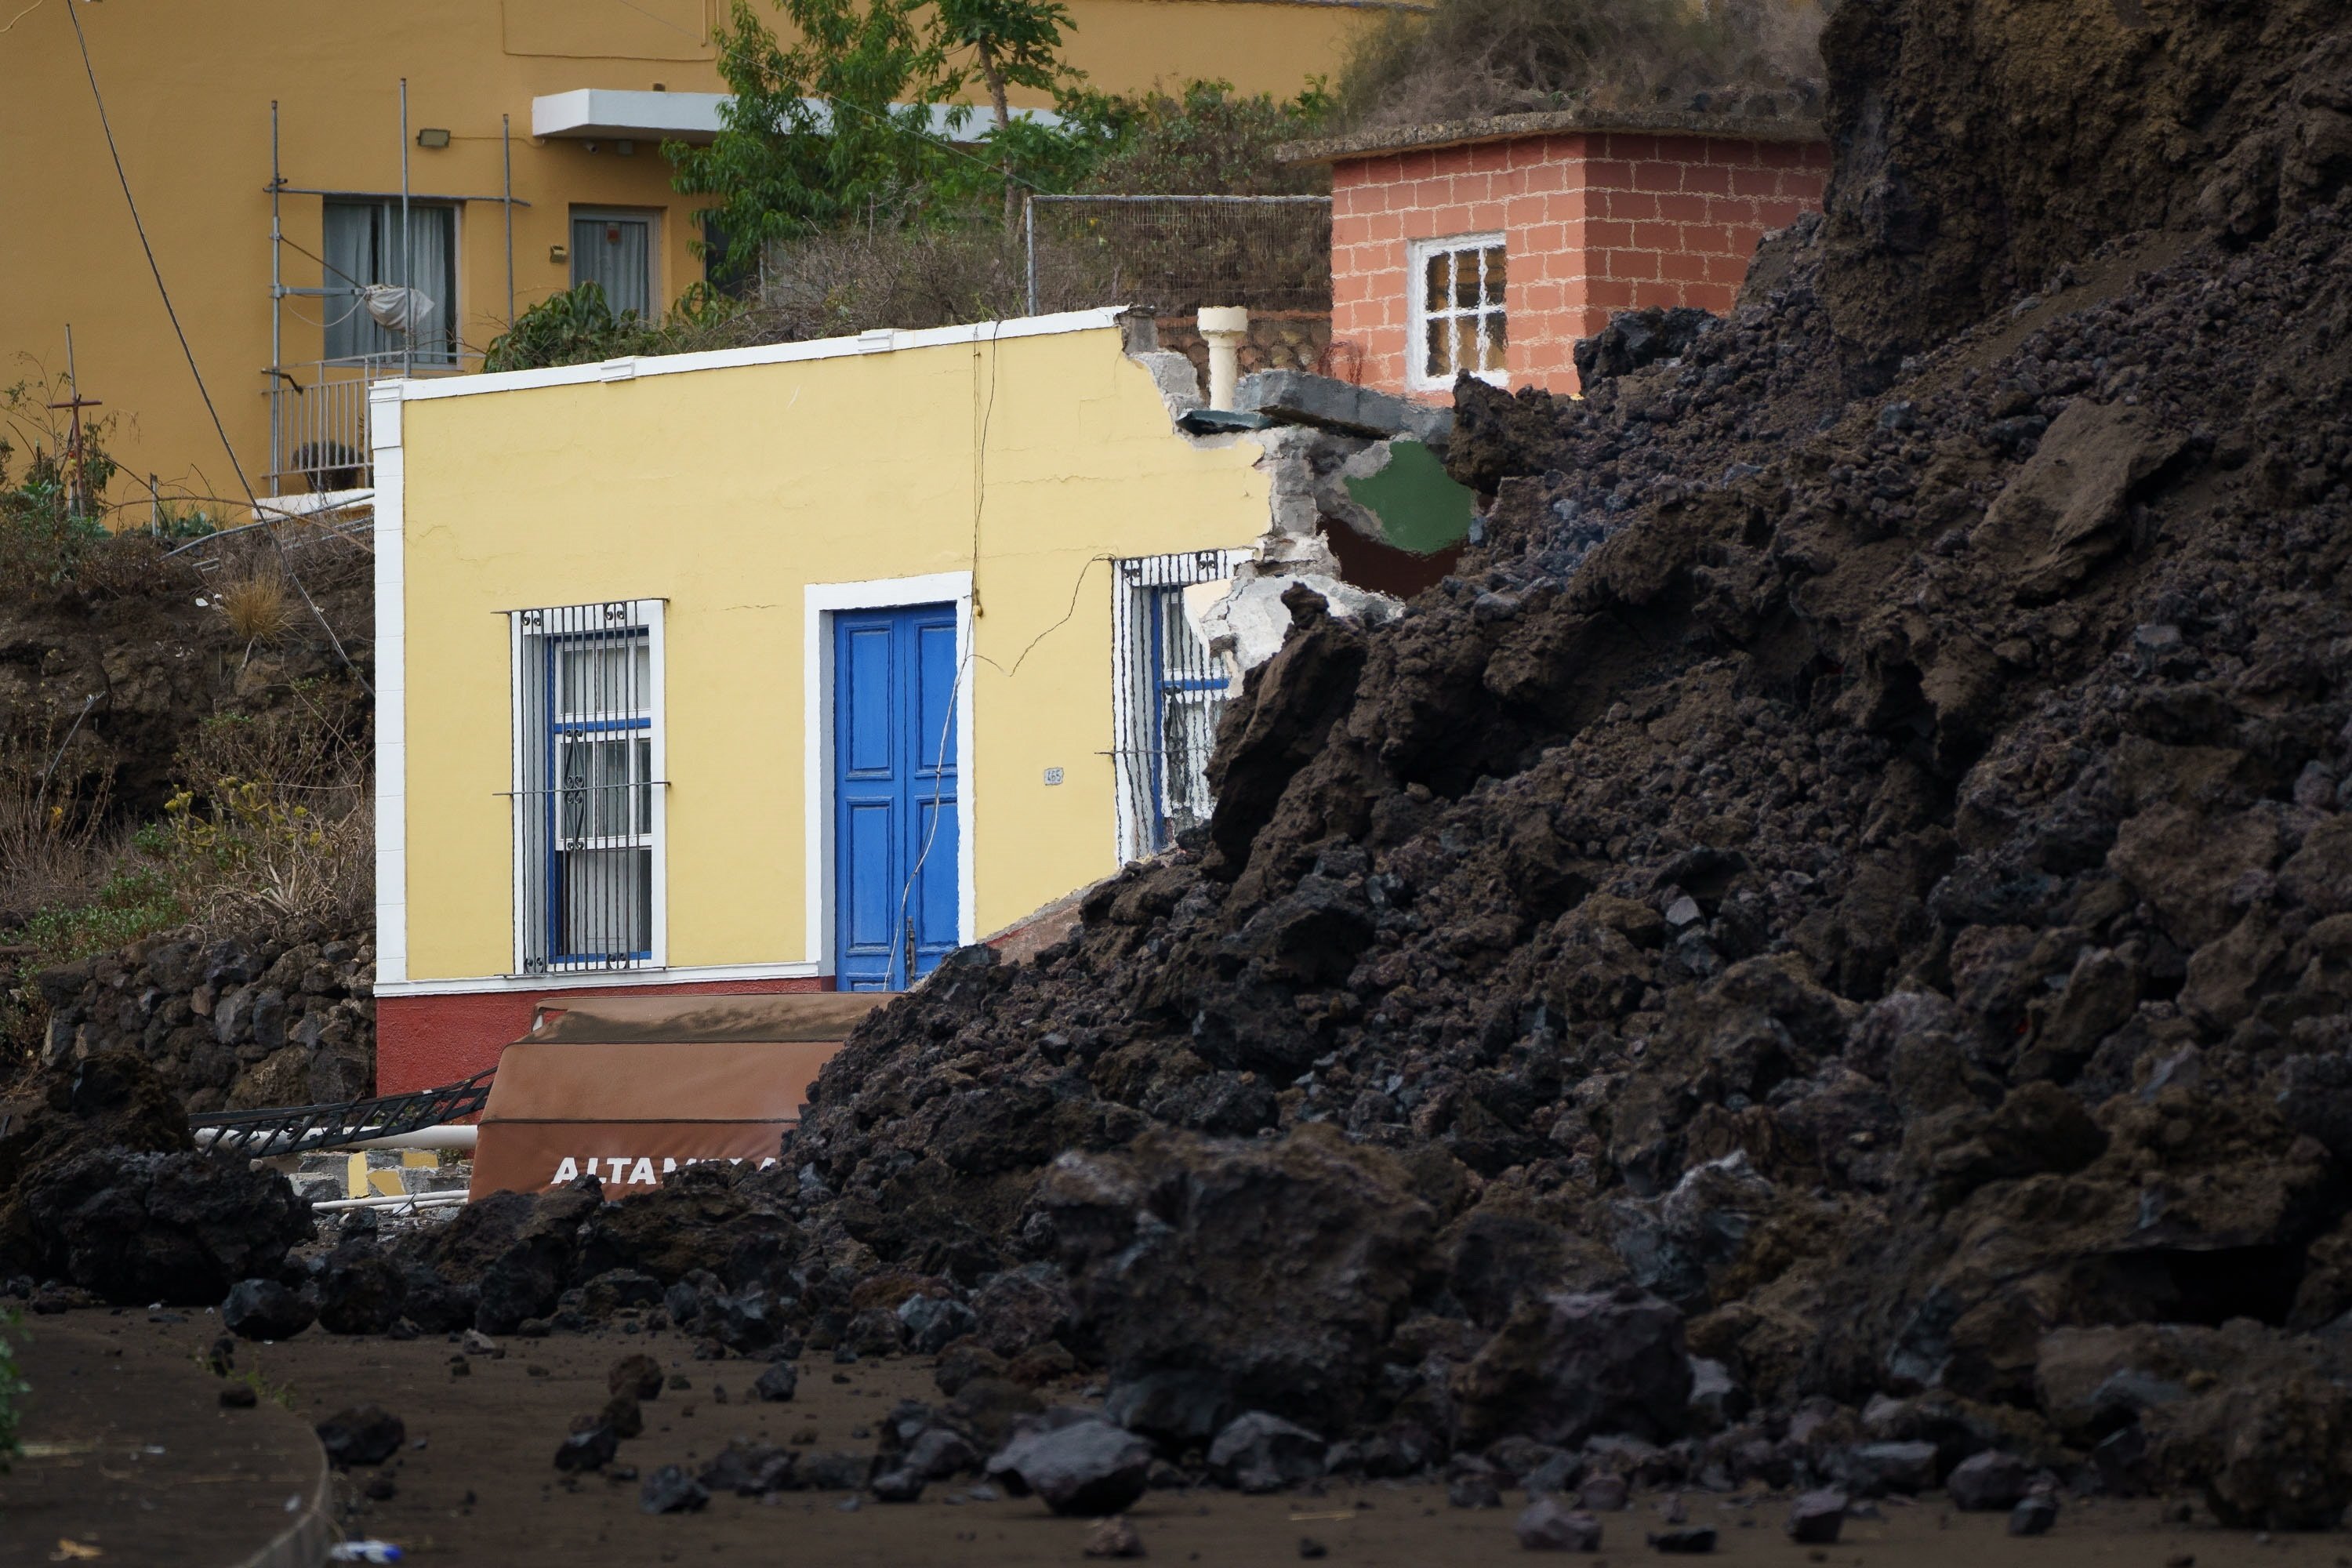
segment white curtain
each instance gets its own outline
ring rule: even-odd
[[[452,359],[455,339],[455,209],[449,206],[411,204],[408,238],[404,244],[401,205],[396,199],[329,200],[323,207],[323,286],[333,290],[387,285],[405,286],[424,295],[432,304],[408,350],[420,363],[447,363]],[[355,295],[339,294],[325,298],[325,358],[335,359],[400,353],[404,336],[377,324]]]
[[[572,219],[572,271],[573,285],[591,280],[599,283],[614,313],[633,310],[648,321],[654,316],[650,282],[650,219],[616,216],[602,217],[576,214]]]

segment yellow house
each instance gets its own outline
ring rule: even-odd
[[[365,384],[383,374],[434,375],[478,368],[480,352],[518,311],[585,277],[656,316],[704,272],[691,248],[693,200],[673,193],[659,141],[708,139],[723,87],[711,39],[721,0],[415,0],[391,10],[269,0],[205,5],[154,0],[23,0],[0,8],[0,385],[40,369],[61,374],[71,327],[79,391],[130,419],[113,450],[126,470],[111,499],[142,502],[150,477],[163,496],[242,503],[243,490],[189,374],[121,194],[91,90],[94,74],[147,237],[244,478],[261,495],[341,489],[365,479]],[[1336,68],[1367,7],[1325,0],[1067,0],[1075,21],[1066,57],[1101,88],[1129,91],[1204,77],[1286,96]],[[366,286],[413,288],[434,306],[415,344],[385,330],[358,290]]]
[[[540,999],[588,986],[643,993],[899,987],[943,956],[1155,847],[1207,808],[1202,766],[1225,687],[1192,617],[1266,530],[1274,497],[1254,438],[1180,434],[1171,415],[1197,395],[1181,356],[1130,353],[1120,317],[1103,311],[508,374],[383,381],[371,394],[377,565],[379,1080],[384,1093],[465,1077],[524,1032]]]

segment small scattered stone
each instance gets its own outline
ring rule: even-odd
[[[751,1385],[751,1394],[754,1400],[765,1402],[784,1402],[793,1399],[796,1391],[798,1377],[797,1371],[791,1363],[780,1362],[772,1364],[763,1371]]]
[[[1539,1499],[1521,1512],[1513,1527],[1521,1546],[1524,1550],[1591,1552],[1600,1550],[1602,1531],[1601,1521],[1591,1513],[1571,1509],[1552,1496]]]
[[[664,1377],[658,1363],[650,1355],[640,1352],[619,1358],[608,1371],[607,1381],[608,1393],[618,1394],[625,1394],[640,1401],[656,1399],[663,1390]]]
[[[1710,1526],[1686,1526],[1648,1535],[1645,1542],[1654,1550],[1664,1554],[1710,1554],[1716,1548],[1718,1533]]]
[[[554,1465],[559,1471],[573,1474],[599,1469],[616,1457],[619,1438],[613,1426],[598,1419],[584,1428],[568,1434],[554,1455]]]
[[[925,1487],[925,1477],[910,1468],[902,1468],[879,1474],[869,1482],[868,1489],[878,1501],[896,1503],[918,1501]]]
[[[617,1436],[624,1438],[634,1438],[643,1434],[644,1423],[640,1402],[631,1394],[614,1394],[600,1412],[599,1419],[612,1427]]]
[[[677,1465],[664,1465],[646,1479],[640,1489],[640,1509],[647,1514],[664,1514],[699,1510],[707,1505],[709,1496],[709,1491]]]
[[[1965,1511],[1999,1511],[2013,1508],[2032,1489],[2034,1468],[2014,1455],[1990,1450],[1972,1456],[1955,1468],[1947,1479],[1947,1488],[1955,1507]]]
[[[378,1465],[396,1453],[407,1436],[401,1419],[378,1405],[370,1404],[346,1408],[317,1425],[316,1432],[330,1461],[339,1468]]]
[[[1849,1500],[1844,1493],[1832,1489],[1818,1489],[1801,1494],[1793,1500],[1786,1529],[1792,1542],[1801,1545],[1832,1545],[1838,1542],[1847,1513]]]
[[[1322,1542],[1311,1537],[1301,1537],[1298,1545],[1298,1556],[1305,1560],[1319,1560],[1328,1556],[1328,1548]]]
[[[1587,1477],[1579,1493],[1580,1505],[1587,1510],[1594,1512],[1617,1511],[1625,1508],[1628,1493],[1627,1485],[1622,1477],[1610,1474]]]
[[[459,1338],[460,1350],[467,1356],[484,1356],[495,1359],[503,1357],[503,1351],[492,1337],[477,1330],[467,1330]]]
[[[2055,1524],[2059,1510],[2055,1498],[2045,1492],[2038,1492],[2018,1502],[2010,1513],[2008,1533],[2013,1536],[2038,1536],[2048,1532]]]
[[[1099,1521],[1087,1534],[1083,1548],[1083,1556],[1095,1559],[1117,1559],[1138,1558],[1147,1555],[1144,1543],[1133,1526],[1124,1515],[1115,1515]],[[975,1500],[979,1489],[974,1489]]]
[[[231,1384],[221,1388],[218,1396],[220,1405],[225,1408],[242,1409],[254,1408],[257,1404],[257,1396],[254,1388],[247,1384]]]

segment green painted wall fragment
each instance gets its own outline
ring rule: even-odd
[[[1399,437],[1389,443],[1389,461],[1376,472],[1365,477],[1346,476],[1341,479],[1350,498],[1378,521],[1386,543],[1423,556],[1462,542],[1467,538],[1475,505],[1472,492],[1448,477],[1439,458],[1422,442]]]

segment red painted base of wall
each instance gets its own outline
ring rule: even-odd
[[[817,992],[831,988],[829,980],[813,977],[619,986],[568,987],[448,994],[377,997],[377,1093],[389,1095],[455,1082],[497,1064],[501,1048],[527,1034],[541,1003],[569,998],[707,994],[766,994]]]

